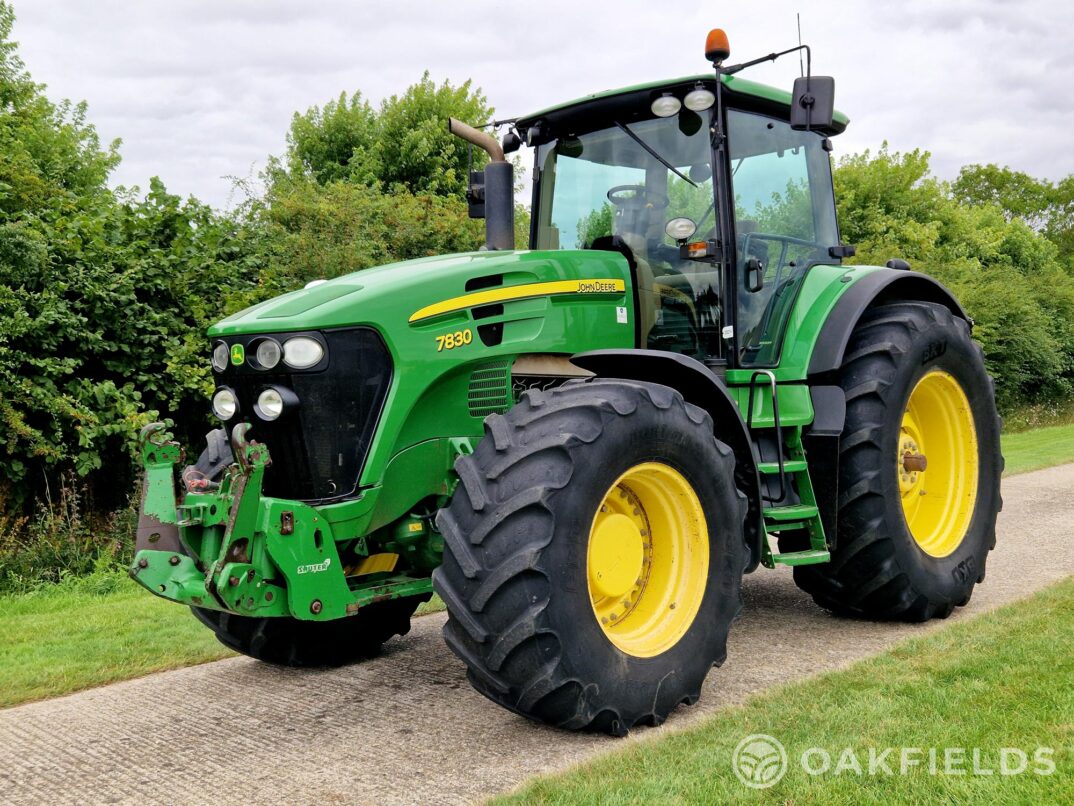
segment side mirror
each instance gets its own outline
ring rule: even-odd
[[[806,76],[795,79],[792,92],[792,101],[790,113],[790,124],[792,129],[797,130],[825,129],[832,127],[834,111],[834,78],[827,76]]]

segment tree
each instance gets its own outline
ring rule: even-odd
[[[841,160],[834,175],[843,240],[857,246],[856,262],[881,266],[891,257],[904,257],[918,270],[936,277],[951,288],[975,321],[975,336],[983,343],[988,365],[996,379],[998,399],[1002,408],[1065,398],[1074,391],[1074,278],[1062,267],[1057,246],[1009,210],[983,198],[973,205],[960,202],[959,192],[930,176],[928,152],[889,153],[886,146],[874,155],[868,152]]]
[[[577,242],[578,248],[590,248],[593,242],[598,238],[613,235],[614,206],[610,203],[606,202],[599,207],[592,210],[577,222]]]
[[[283,161],[274,161],[269,172],[270,183],[286,176],[290,181],[306,176],[323,185],[345,180],[394,192],[401,190],[416,194],[464,197],[467,180],[467,167],[471,161],[476,170],[487,160],[484,152],[476,148],[471,156],[469,146],[447,132],[447,118],[452,116],[478,126],[490,120],[493,113],[480,89],[473,88],[469,80],[456,87],[447,81],[437,86],[427,72],[400,96],[387,97],[376,110],[357,92],[349,97],[344,93],[337,99],[294,116],[287,139],[288,150]]]
[[[437,86],[426,71],[419,82],[411,86],[400,96],[393,95],[382,104],[379,114],[380,135],[381,177],[388,187],[400,185],[413,193],[428,193],[464,197],[467,181],[467,167],[471,160],[471,147],[447,131],[447,117],[454,117],[477,127],[491,120],[493,112],[480,89],[474,88],[469,80],[456,87],[447,82]],[[487,158],[481,149],[473,148],[472,153],[473,169],[481,169]]]
[[[105,184],[119,158],[117,141],[103,148],[82,104],[53,103],[30,77],[11,38],[14,17],[10,5],[0,1],[0,257],[0,480],[0,509],[27,500],[69,469],[101,483],[93,485],[99,504],[125,499],[133,469],[127,454],[141,425],[159,410],[176,414],[185,434],[196,433],[206,425],[204,398],[211,385],[202,330],[220,315],[228,295],[256,284],[257,268],[247,260],[239,227],[194,200],[182,201],[153,179],[148,195],[112,192]]]
[[[248,304],[300,287],[313,279],[326,279],[390,262],[448,253],[477,250],[484,239],[480,222],[468,219],[466,205],[458,200],[429,194],[416,195],[400,188],[388,193],[362,184],[340,181],[323,186],[305,179],[277,181],[264,200],[258,200],[246,212],[246,229],[253,235],[248,246],[256,252],[250,259],[262,266],[257,288],[250,288],[241,301]]]
[[[1074,174],[1056,183],[1035,178],[1026,174],[993,164],[964,166],[952,186],[954,197],[961,202],[973,205],[993,205],[1001,209],[1008,220],[1018,217],[1035,230],[1042,233],[1058,247],[1061,258],[1074,274]]]
[[[33,214],[61,199],[69,200],[100,192],[109,174],[119,161],[118,139],[103,149],[94,127],[86,123],[86,106],[65,101],[57,105],[49,101],[42,86],[33,82],[17,52],[17,44],[10,38],[15,18],[11,4],[0,1],[0,148],[0,213],[7,219]]]
[[[377,143],[379,131],[375,112],[359,91],[348,97],[344,91],[336,101],[328,101],[323,108],[314,106],[304,114],[295,113],[287,137],[287,163],[293,176],[309,175],[322,185],[346,179],[368,184],[376,182],[381,174]]]

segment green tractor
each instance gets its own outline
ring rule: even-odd
[[[339,665],[372,654],[392,636],[406,633],[417,606],[437,592],[449,611],[443,636],[479,692],[515,713],[556,726],[622,735],[637,724],[659,725],[678,704],[696,702],[708,670],[724,661],[728,631],[741,608],[742,574],[783,565],[822,608],[856,618],[920,621],[946,616],[968,601],[994,544],[1002,461],[993,388],[965,311],[943,286],[897,259],[882,267],[843,264],[854,249],[840,243],[829,152],[848,119],[833,109],[834,81],[806,73],[789,94],[736,76],[747,64],[729,65],[726,37],[716,29],[705,44],[714,72],[593,95],[505,122],[503,141],[453,120],[452,131],[489,152],[490,163],[471,175],[471,214],[486,218],[487,249],[383,266],[305,287],[227,318],[210,329],[214,413],[222,423],[197,461],[181,470],[183,452],[158,423],[143,432],[144,493],[132,576],[152,593],[187,606],[231,649],[271,663],[301,666]],[[529,249],[514,249],[512,151],[524,141],[536,151]]]

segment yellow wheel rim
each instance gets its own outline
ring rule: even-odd
[[[946,371],[932,370],[921,378],[911,392],[901,425],[896,463],[904,517],[912,535],[923,552],[935,557],[947,557],[960,545],[968,530],[975,506],[978,480],[978,446],[973,416],[967,396],[956,379]]]
[[[624,472],[607,491],[594,517],[588,541],[587,560],[588,589],[593,611],[605,635],[622,652],[637,657],[652,657],[671,649],[689,629],[700,607],[708,580],[709,556],[709,537],[702,505],[691,484],[678,471],[660,462],[645,462]]]

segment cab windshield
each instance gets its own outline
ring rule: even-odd
[[[538,149],[539,187],[536,249],[611,249],[626,253],[636,273],[640,305],[638,315],[642,344],[648,348],[674,351],[701,358],[714,358],[722,353],[720,271],[715,265],[680,259],[677,242],[664,231],[672,219],[691,219],[697,232],[678,236],[702,241],[716,237],[708,111],[699,114],[685,110],[674,116],[629,123],[612,123],[609,127],[548,142]]]

